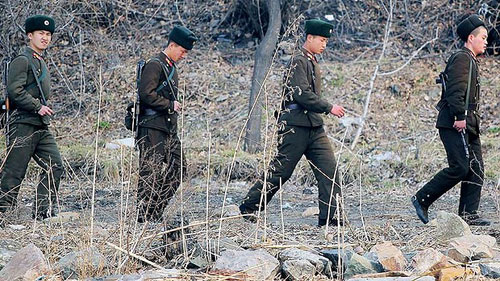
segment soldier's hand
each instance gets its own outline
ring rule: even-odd
[[[176,101],[174,101],[174,111],[179,112],[182,110],[182,104]]]
[[[48,115],[50,116],[54,114],[54,112],[50,107],[43,105],[42,106],[38,112],[39,115],[43,116]]]
[[[345,109],[341,106],[337,105],[333,105],[333,106],[330,112],[333,115],[340,118],[344,116],[345,112]]]
[[[461,131],[465,130],[466,126],[466,120],[462,120],[458,121],[455,121],[453,125],[453,127],[459,132],[463,132]]]

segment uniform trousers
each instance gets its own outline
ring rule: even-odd
[[[138,137],[138,144],[140,152],[139,167],[138,196],[137,194],[138,208],[138,221],[161,221],[163,213],[170,199],[173,197],[179,186],[181,181],[181,143],[176,134],[170,134],[160,130],[150,128],[140,127]]]
[[[263,192],[264,180],[262,179],[256,182],[251,188],[243,201],[242,205],[249,211],[263,210],[282,185],[290,178],[297,164],[304,154],[309,162],[318,183],[319,211],[319,219],[326,219],[329,215],[331,219],[336,218],[336,209],[337,205],[336,196],[341,196],[341,190],[337,165],[333,151],[329,140],[322,126],[316,127],[285,126],[284,129],[279,131],[278,140],[278,153],[271,163],[267,174],[265,194]]]
[[[416,197],[420,204],[425,207],[429,207],[432,203],[457,184],[461,182],[460,199],[458,212],[460,216],[473,215],[477,213],[479,206],[484,176],[484,169],[480,139],[479,135],[471,134],[466,134],[465,138],[468,145],[469,158],[466,157],[465,149],[461,133],[454,129],[440,128],[439,134],[447,155],[448,167],[441,170],[423,187],[417,192]]]
[[[9,145],[6,152],[7,154],[2,172],[0,184],[0,211],[4,212],[16,206],[20,185],[25,176],[30,159],[33,158],[42,169],[40,176],[40,180],[36,192],[36,198],[33,213],[35,216],[44,218],[53,215],[56,207],[58,190],[61,176],[64,170],[60,154],[54,138],[48,129],[46,125],[38,126],[29,124],[17,123],[11,124],[9,135]]]

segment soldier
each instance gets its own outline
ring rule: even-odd
[[[181,144],[177,134],[177,118],[182,106],[178,99],[178,75],[176,63],[185,57],[197,39],[193,33],[185,27],[175,26],[169,35],[169,40],[165,49],[146,63],[144,67],[138,88],[142,114],[139,119],[138,142],[140,153],[139,165],[140,165],[138,188],[138,222],[152,221],[157,222],[161,221],[163,212],[169,200],[175,193],[180,183],[181,163]]]
[[[424,224],[428,223],[428,209],[433,202],[458,183],[461,182],[460,200],[458,213],[468,224],[473,225],[485,226],[491,224],[487,220],[480,218],[477,212],[480,200],[481,190],[483,183],[483,163],[480,140],[479,115],[478,115],[480,92],[478,56],[485,52],[487,44],[487,31],[483,22],[477,15],[470,15],[457,26],[457,34],[465,42],[464,47],[449,58],[442,79],[446,80],[446,89],[438,106],[439,112],[436,126],[439,130],[439,134],[447,154],[448,167],[439,172],[411,198],[416,211],[417,215]]]
[[[330,23],[315,19],[305,21],[306,40],[299,53],[292,58],[288,67],[289,71],[285,74],[284,99],[278,121],[280,126],[278,140],[278,154],[271,163],[266,180],[266,189],[263,193],[264,184],[262,180],[257,181],[251,188],[239,208],[242,214],[254,214],[258,209],[263,210],[278,190],[290,177],[299,160],[304,154],[311,163],[311,167],[318,182],[319,194],[319,216],[318,225],[337,224],[336,197],[340,196],[341,190],[337,166],[332,148],[324,129],[321,114],[331,114],[341,118],[345,112],[343,106],[333,105],[321,97],[321,74],[316,55],[321,54],[325,49],[333,27]],[[246,218],[254,221],[256,217],[248,216]]]
[[[54,138],[48,128],[50,118],[55,112],[48,106],[47,101],[50,97],[50,74],[42,55],[43,51],[49,47],[56,24],[52,18],[42,15],[35,15],[25,20],[25,31],[29,39],[29,43],[11,63],[9,69],[7,87],[8,96],[13,110],[10,120],[10,130],[7,135],[9,145],[7,149],[8,154],[3,169],[0,184],[0,212],[8,211],[16,206],[20,185],[25,175],[28,164],[32,156],[42,169],[41,178],[36,191],[36,198],[33,210],[33,216],[37,219],[44,219],[55,215],[56,201],[61,176],[63,172],[63,166],[60,154]]]

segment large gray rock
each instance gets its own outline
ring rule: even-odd
[[[468,262],[472,260],[478,260],[482,258],[493,258],[493,248],[496,244],[496,240],[494,237],[487,235],[467,235],[460,237],[454,238],[450,240],[450,248],[448,251],[448,256],[457,261],[462,262]]]
[[[68,278],[77,278],[80,271],[84,270],[91,273],[94,272],[99,272],[108,265],[106,258],[99,252],[97,248],[93,247],[79,251],[75,251],[68,254],[61,258],[56,265],[56,269],[61,272],[62,276],[67,279]]]
[[[390,242],[386,242],[375,245],[369,252],[372,253],[377,263],[381,264],[384,271],[402,271],[406,269],[407,261],[400,249],[396,247]]]
[[[215,270],[225,270],[241,272],[245,272],[248,276],[250,278],[258,280],[268,280],[274,278],[279,268],[279,261],[274,257],[262,249],[253,251],[249,250],[238,251],[230,250],[222,252],[220,257],[216,261],[214,267]]]
[[[284,277],[288,280],[312,280],[316,274],[316,267],[307,260],[287,260],[282,263],[282,270]]]
[[[424,276],[420,277],[416,276],[418,277],[394,277],[374,278],[357,278],[347,279],[350,281],[416,281],[414,280],[421,281],[435,281],[435,278],[431,276]]]
[[[315,272],[312,274],[319,273],[323,273],[329,276],[332,276],[331,272],[331,263],[328,258],[303,250],[295,248],[289,248],[279,253],[279,258],[281,262],[297,260],[304,260],[308,262],[314,266]],[[302,265],[302,263],[297,263],[295,264]]]
[[[342,272],[345,272],[347,268],[348,254],[349,253],[353,251],[347,250],[330,249],[326,249],[321,251],[321,255],[322,255],[330,260],[332,264],[332,271],[338,272],[339,270],[339,264],[341,264],[343,268]]]
[[[384,272],[384,268],[382,264],[380,263],[378,258],[377,253],[373,252],[368,252],[363,255],[362,256],[369,260],[374,268],[377,272]]]
[[[223,238],[218,241],[215,239],[210,239],[207,245],[206,241],[196,243],[195,247],[194,252],[189,262],[188,266],[191,268],[203,268],[207,267],[210,261],[214,261],[221,252],[228,250],[234,250],[243,251],[244,249],[242,248],[235,242],[229,238]]]
[[[457,215],[443,211],[438,211],[436,222],[437,226],[436,232],[440,240],[446,241],[452,238],[458,237],[466,235],[472,235],[469,225],[461,218]]]
[[[43,275],[49,273],[49,267],[47,262],[43,254],[40,249],[33,244],[29,244],[29,245],[23,248],[16,253],[0,272],[0,280],[7,280],[11,281],[20,280],[34,280]]]
[[[497,263],[480,263],[479,265],[481,270],[481,274],[487,277],[496,279],[500,278],[500,262],[495,262]]]
[[[436,269],[444,267],[448,264],[449,258],[432,248],[429,248],[424,250],[417,253],[412,259],[412,265],[414,273],[418,274],[423,273],[429,271],[432,267],[432,269]]]
[[[18,251],[22,248],[21,244],[18,242],[14,240],[10,239],[6,239],[4,240],[0,240],[0,270],[4,267],[15,254]]]
[[[355,275],[361,274],[376,273],[378,272],[377,269],[372,262],[368,260],[368,259],[353,252],[349,252],[347,255],[348,260],[347,264],[347,268],[344,274],[344,278],[349,278]]]

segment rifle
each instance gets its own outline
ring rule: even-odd
[[[138,63],[137,65],[137,69],[136,74],[137,72],[136,83],[136,99],[135,104],[133,108],[134,112],[133,113],[133,118],[134,116],[132,127],[133,131],[135,128],[135,134],[134,139],[137,140],[138,136],[138,129],[140,110],[140,102],[139,89],[139,85],[142,75],[142,71],[146,62],[145,61],[141,59]]]
[[[10,121],[9,119],[10,115],[10,104],[8,96],[7,88],[8,70],[10,62],[10,58],[8,58],[3,61],[3,71],[4,69],[3,78],[3,83],[5,87],[4,99],[4,103],[0,106],[2,106],[2,111],[4,112],[5,116],[4,123],[5,121],[5,135],[7,148],[9,146],[10,142],[9,143]]]

